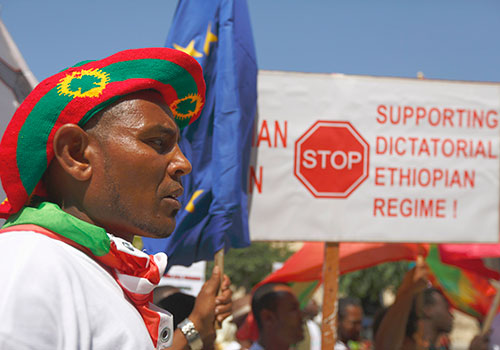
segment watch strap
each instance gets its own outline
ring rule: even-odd
[[[193,322],[187,318],[179,323],[177,328],[179,328],[186,338],[189,346],[191,350],[203,350],[203,343],[201,337],[199,333],[196,329]]]

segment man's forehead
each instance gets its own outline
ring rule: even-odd
[[[351,304],[346,307],[346,312],[348,316],[356,317],[363,314],[362,306]]]
[[[178,128],[174,120],[173,115],[170,109],[159,94],[153,91],[145,91],[128,95],[121,99],[104,111],[104,118],[116,125],[127,127],[156,127],[159,129],[173,129],[177,131]]]
[[[449,304],[448,300],[439,292],[438,291],[434,291],[432,294],[432,297],[435,303],[437,302],[437,303],[441,302],[444,305],[448,306]]]
[[[119,100],[118,99],[117,105],[127,106],[132,107],[138,108],[142,101],[146,101],[157,105],[160,107],[173,119],[173,114],[171,110],[165,101],[160,93],[154,90],[143,90],[125,96]]]
[[[286,292],[291,294],[294,295],[293,291],[289,286],[283,285],[277,285],[273,287],[273,291],[278,292]]]
[[[290,287],[286,286],[281,286],[281,285],[273,288],[273,290],[278,296],[279,297],[278,302],[282,302],[287,304],[294,303],[298,303],[298,300],[293,291]]]

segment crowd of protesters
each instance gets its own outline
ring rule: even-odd
[[[450,334],[453,329],[453,318],[448,301],[440,291],[431,285],[428,279],[428,268],[420,260],[404,277],[392,304],[379,310],[371,319],[371,326],[366,326],[366,316],[360,299],[348,296],[339,298],[337,312],[337,329],[335,350],[437,350],[454,349],[450,341]],[[243,298],[248,307],[240,306],[234,310],[234,316],[227,319],[218,333],[215,348],[219,350],[261,350],[265,349],[282,350],[321,350],[321,319],[320,310],[313,298],[302,310],[293,289],[285,283],[268,283],[260,286],[247,296]],[[183,294],[178,290],[162,286],[156,295],[161,296],[154,302],[174,312],[174,318],[184,319],[191,312],[194,305],[194,297]],[[489,343],[490,331],[473,337],[466,350],[487,350],[496,349]],[[179,302],[191,306],[184,310],[167,301],[176,297]],[[239,328],[248,327],[248,322],[254,323],[256,332],[238,332]],[[189,304],[179,300],[192,300]],[[243,313],[238,312],[244,309]]]

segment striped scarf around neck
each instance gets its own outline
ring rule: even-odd
[[[149,255],[142,251],[135,248],[130,242],[107,233],[104,229],[83,221],[63,211],[58,205],[48,202],[43,202],[35,207],[25,207],[19,212],[9,218],[0,231],[0,233],[23,230],[35,232],[66,243],[80,250],[107,269],[142,317],[153,343],[156,349],[164,349],[172,345],[173,333],[173,316],[164,310],[157,307],[152,303],[153,290],[158,285],[167,265],[167,257],[165,253],[158,253],[154,255]]]

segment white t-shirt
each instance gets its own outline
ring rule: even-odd
[[[307,320],[306,325],[307,326],[310,338],[310,350],[321,350],[321,341],[322,339],[321,330],[318,324],[312,320]]]
[[[127,349],[140,350],[154,349],[150,336],[139,313],[131,303],[127,301],[121,288],[108,272],[84,253],[64,243],[31,231],[19,231],[0,234],[0,349],[10,349],[23,350],[27,349],[46,350],[64,349],[99,350]]]

